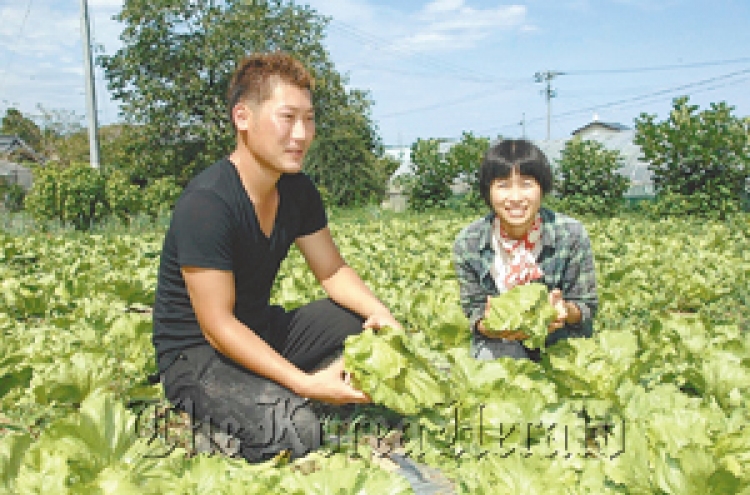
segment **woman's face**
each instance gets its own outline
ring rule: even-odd
[[[528,232],[541,206],[542,196],[542,188],[533,176],[521,175],[517,169],[513,169],[509,177],[495,179],[490,186],[490,201],[493,209],[505,231],[513,238],[520,238]]]

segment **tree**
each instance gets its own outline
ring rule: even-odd
[[[13,135],[17,136],[33,149],[39,153],[42,142],[42,133],[40,127],[32,120],[24,115],[18,110],[14,108],[8,108],[5,115],[0,123],[0,133],[8,135]]]
[[[556,190],[563,200],[564,207],[579,213],[609,214],[617,212],[622,203],[623,195],[629,186],[629,179],[617,172],[623,167],[623,158],[618,150],[607,150],[601,142],[574,138],[567,142],[558,162],[559,180]]]
[[[657,123],[655,115],[641,114],[636,120],[636,132],[635,143],[640,146],[653,174],[654,186],[664,211],[670,213],[697,214],[721,217],[738,210],[747,179],[750,175],[750,125],[747,119],[741,119],[732,115],[733,108],[724,102],[710,104],[710,108],[699,113],[699,106],[689,104],[689,97],[685,96],[675,99],[668,119]]]
[[[440,147],[445,141],[438,139],[419,139],[411,146],[411,161],[413,165],[413,170],[406,182],[406,188],[409,198],[409,208],[420,211],[433,207],[443,207],[452,195],[450,187],[458,172],[454,164],[447,161]]]
[[[460,141],[450,145],[443,139],[419,139],[411,147],[411,160],[414,168],[412,174],[406,178],[406,189],[409,195],[409,204],[411,208],[420,211],[426,208],[448,206],[454,194],[451,187],[458,178],[465,181],[471,192],[468,204],[476,207],[481,201],[478,196],[478,179],[477,172],[483,156],[489,146],[489,138],[475,137],[471,132],[464,132]]]
[[[450,169],[456,171],[459,178],[464,181],[468,188],[468,192],[464,199],[464,203],[471,207],[477,207],[484,206],[484,202],[479,193],[479,180],[478,171],[483,158],[490,145],[490,139],[486,137],[476,137],[470,132],[464,132],[459,142],[452,146],[446,155],[446,160],[451,164]]]
[[[382,146],[377,138],[367,117],[370,102],[366,93],[354,89],[348,96],[350,102],[342,101],[338,102],[327,100],[316,102],[316,106],[329,104],[333,107],[339,106],[340,113],[333,122],[325,122],[317,127],[318,136],[313,143],[304,169],[325,193],[329,202],[340,205],[351,205],[378,202],[384,195],[389,176],[396,169],[389,169],[384,157],[378,158],[373,150],[382,156]],[[345,93],[340,93],[337,98],[346,97]]]
[[[83,117],[70,111],[62,110],[48,109],[39,105],[37,108],[41,116],[42,141],[40,147],[40,152],[46,157],[62,166],[69,166],[74,163],[85,163],[89,161],[89,145],[88,134],[82,123]]]
[[[381,153],[379,140],[369,114],[370,104],[364,92],[346,89],[347,79],[336,72],[322,43],[327,20],[308,7],[280,0],[253,1],[235,0],[158,0],[154,1],[126,0],[122,11],[115,17],[126,25],[120,37],[124,46],[113,55],[99,57],[114,97],[122,102],[123,115],[132,126],[130,152],[134,158],[132,175],[137,181],[172,175],[184,184],[196,173],[227,153],[232,147],[234,136],[225,102],[226,90],[236,63],[243,55],[253,52],[281,50],[294,54],[308,67],[316,79],[315,100],[318,142],[309,154],[310,174],[341,203],[351,203],[370,190],[373,179],[382,175],[377,154]]]
[[[109,212],[106,200],[106,181],[101,171],[93,168],[87,163],[74,163],[64,167],[54,162],[49,162],[43,167],[34,168],[34,184],[25,199],[25,207],[38,222],[42,223],[54,220],[64,225],[71,225],[78,230],[86,230],[105,217]]]

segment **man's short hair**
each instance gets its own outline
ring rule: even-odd
[[[312,91],[314,87],[314,80],[303,64],[299,60],[284,52],[278,51],[270,53],[256,53],[246,56],[240,60],[234,73],[231,78],[227,94],[228,106],[230,121],[233,125],[232,110],[236,104],[243,100],[248,100],[253,103],[258,104],[270,98],[275,84],[280,81],[294,85],[300,88]]]
[[[535,145],[529,141],[522,139],[508,139],[493,144],[486,152],[479,169],[479,187],[481,195],[487,205],[491,206],[489,193],[492,182],[496,179],[509,177],[515,168],[520,174],[533,177],[539,183],[543,196],[551,191],[553,184],[553,175],[548,160],[542,151]]]

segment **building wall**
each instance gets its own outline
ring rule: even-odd
[[[31,170],[18,164],[11,162],[0,160],[0,178],[2,178],[6,184],[19,184],[27,191],[32,187],[33,178]]]

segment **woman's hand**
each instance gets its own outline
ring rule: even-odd
[[[491,296],[487,296],[487,300],[483,319],[478,320],[477,325],[478,332],[488,338],[502,338],[508,340],[523,340],[528,338],[528,335],[521,331],[513,331],[507,330],[498,332],[494,331],[489,333],[483,324],[484,319],[488,318],[490,313]]]
[[[565,325],[569,318],[568,304],[563,299],[561,289],[553,289],[549,295],[549,302],[557,310],[557,317],[548,327],[550,333],[560,329]]]
[[[553,289],[549,295],[549,302],[557,311],[557,318],[549,325],[548,330],[551,333],[561,328],[567,323],[572,323],[571,319],[572,315],[568,308],[572,305],[563,300],[561,289]],[[482,319],[477,322],[477,330],[483,335],[489,338],[502,338],[508,340],[524,340],[528,338],[528,335],[521,331],[513,331],[487,332]],[[489,316],[491,296],[488,296],[484,316],[485,320]]]

